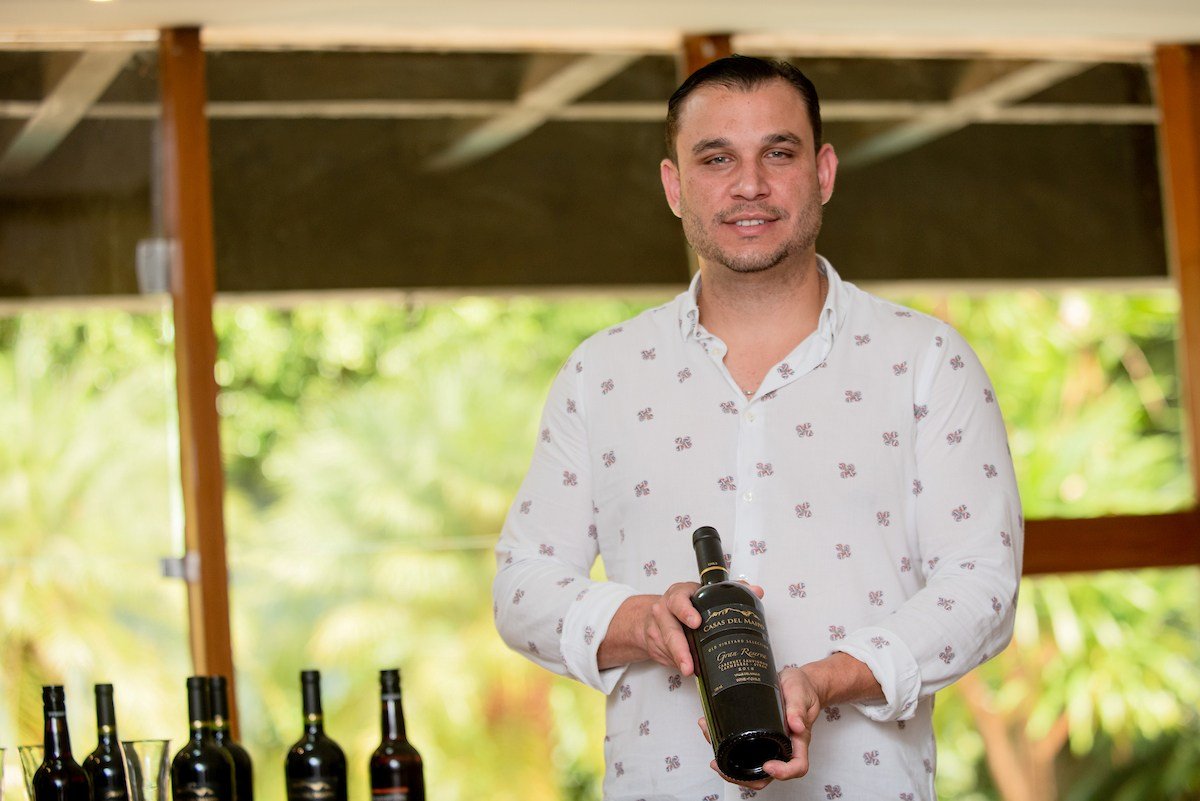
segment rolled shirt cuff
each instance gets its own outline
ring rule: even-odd
[[[854,632],[836,648],[867,665],[883,690],[884,702],[854,702],[854,706],[870,719],[881,722],[911,719],[915,713],[921,686],[919,666],[909,649],[895,633],[882,628],[866,627]]]
[[[607,695],[617,686],[627,666],[620,666],[600,671],[597,661],[597,652],[606,635],[610,624],[617,610],[625,600],[637,594],[634,588],[614,582],[594,582],[583,590],[569,608],[564,619],[562,636],[560,642],[564,666],[570,675],[585,684]]]

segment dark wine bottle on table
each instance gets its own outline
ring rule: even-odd
[[[214,739],[230,756],[234,766],[234,782],[237,801],[253,801],[253,772],[251,759],[246,749],[235,741],[229,729],[229,708],[227,679],[223,676],[210,676],[212,722]]]
[[[44,760],[35,772],[32,781],[34,801],[91,801],[91,785],[87,772],[74,760],[71,749],[65,707],[65,694],[62,686],[44,686],[42,690],[44,715]]]
[[[401,700],[400,675],[397,669],[387,669],[380,672],[382,741],[371,757],[369,767],[372,801],[425,801],[422,758],[407,739]]]
[[[305,730],[303,735],[288,752],[285,764],[286,791],[288,801],[347,801],[346,763],[343,751],[324,731],[320,691],[320,675],[318,671],[302,671],[301,676],[302,698]]]
[[[208,677],[195,676],[187,678],[188,706],[191,732],[189,740],[174,757],[171,767],[172,796],[174,801],[235,801],[234,774],[234,767],[230,756],[216,741],[213,734],[210,701],[210,683]]]
[[[685,628],[695,670],[698,688],[718,768],[730,778],[746,782],[770,777],[761,767],[770,760],[790,760],[792,746],[787,732],[775,665],[769,644],[762,602],[746,585],[729,580],[719,533],[707,525],[694,531],[693,542],[702,584],[691,598],[702,619],[698,629]]]
[[[125,763],[120,750],[116,724],[112,684],[95,684],[95,690],[98,745],[84,760],[83,766],[91,781],[93,801],[128,801]]]

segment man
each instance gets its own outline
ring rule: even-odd
[[[661,177],[668,202],[698,257],[699,274],[674,301],[586,340],[565,364],[550,393],[533,462],[501,535],[494,592],[497,626],[505,641],[537,663],[607,693],[606,799],[705,799],[750,797],[800,799],[933,799],[935,752],[931,722],[933,694],[1002,649],[1010,637],[1021,562],[1022,519],[1001,416],[986,375],[968,345],[946,324],[872,297],[843,280],[814,249],[824,206],[833,193],[838,158],[821,139],[818,99],[810,81],[788,64],[734,56],[700,69],[670,100]],[[700,708],[682,627],[700,622],[687,599],[697,586],[690,531],[711,524],[721,533],[731,573],[762,591],[793,744],[793,759],[765,765],[773,780],[737,788],[712,770],[712,750],[695,724]],[[607,581],[588,578],[597,554],[603,558]]]

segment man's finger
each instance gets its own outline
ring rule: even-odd
[[[668,612],[675,618],[691,628],[697,628],[702,621],[699,613],[692,604],[690,585],[678,584],[673,586],[663,598],[663,604]]]
[[[681,628],[677,624],[672,628],[664,633],[664,644],[671,659],[680,670],[683,676],[691,676],[694,671],[689,647],[685,636]]]
[[[763,789],[771,783],[772,779],[770,778],[754,781],[744,781],[733,779],[722,772],[714,759],[710,763],[710,767],[722,777],[727,782],[753,790],[757,791]]]

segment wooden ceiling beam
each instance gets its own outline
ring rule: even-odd
[[[1174,567],[1200,564],[1200,511],[1190,510],[1172,514],[1116,516],[1093,518],[1028,520],[1026,524],[1023,575],[1156,567]]]
[[[40,103],[0,158],[0,176],[13,176],[26,173],[43,161],[67,137],[128,62],[136,48],[130,45],[114,45],[84,51]]]
[[[496,117],[514,110],[515,103],[508,101],[438,99],[390,100],[347,99],[339,100],[223,101],[208,102],[206,109],[209,119],[472,119]],[[1161,117],[1157,106],[1126,104],[1070,104],[1023,104],[981,113],[971,124],[1043,124],[1156,125]],[[843,100],[822,102],[822,117],[825,122],[904,120],[947,109],[947,104],[910,101]],[[548,111],[548,120],[616,122],[662,122],[665,116],[665,101],[608,101],[570,104]],[[84,115],[89,119],[122,120],[157,120],[159,108],[153,103],[115,102],[93,104]],[[26,119],[38,111],[39,103],[27,101],[0,101],[0,119]]]
[[[954,98],[950,103],[895,126],[852,147],[839,155],[840,165],[848,167],[863,167],[910,150],[966,127],[974,121],[998,114],[1000,109],[1046,89],[1089,68],[1090,64],[1078,62],[1040,62],[1018,69]]]
[[[639,56],[633,54],[590,54],[573,60],[564,66],[530,82],[531,86],[520,94],[512,108],[483,123],[453,143],[427,163],[428,169],[439,170],[461,167],[490,155],[525,136],[548,121],[553,114],[621,72]],[[544,65],[534,58],[533,70],[543,73]]]

